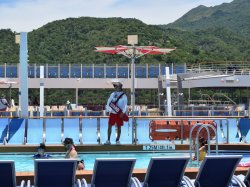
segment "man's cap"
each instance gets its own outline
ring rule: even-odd
[[[117,86],[121,86],[122,85],[122,81],[119,79],[112,79],[112,81],[111,81],[114,86],[116,85]]]
[[[70,102],[71,101],[67,100],[66,104],[70,104]]]

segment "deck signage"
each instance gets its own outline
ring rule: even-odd
[[[163,145],[144,145],[143,147],[143,151],[168,151],[175,150],[175,144],[165,144]]]

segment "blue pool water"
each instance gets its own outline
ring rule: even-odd
[[[96,158],[136,158],[136,160],[135,169],[144,169],[148,167],[148,164],[152,156],[153,157],[175,156],[189,156],[189,154],[187,153],[164,153],[166,152],[158,153],[137,153],[130,152],[132,153],[87,153],[89,154],[83,153],[85,154],[81,153],[79,155],[80,159],[83,159],[85,163],[86,170],[93,170],[94,164]],[[30,172],[34,171],[34,161],[33,154],[19,153],[11,153],[7,154],[0,154],[0,160],[14,160],[15,162],[16,171],[19,172]],[[54,154],[51,154],[53,159],[54,158],[63,158],[65,154],[66,153],[58,153]],[[250,162],[250,155],[244,155],[242,160],[240,161],[243,162]],[[187,167],[195,167],[194,165],[190,166],[190,165]]]
[[[154,156],[154,157],[167,156],[174,156],[189,155],[186,153],[125,153],[87,153],[89,154],[84,153],[85,154],[81,153],[78,154],[79,158],[84,160],[86,170],[93,170],[94,164],[96,158],[136,158],[137,160],[135,166],[136,170],[137,169],[147,168],[150,158]],[[14,160],[15,162],[16,171],[21,172],[34,171],[34,159],[32,154],[20,153],[22,154],[16,153],[12,153],[10,154],[0,154],[0,160]],[[54,154],[51,154],[52,158],[64,158],[65,154],[66,153],[58,153]]]

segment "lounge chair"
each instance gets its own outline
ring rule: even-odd
[[[244,183],[246,187],[250,187],[250,169],[249,169],[244,179]]]
[[[146,187],[158,187],[163,186],[172,187],[189,186],[193,186],[189,178],[185,176],[184,175],[185,169],[187,165],[190,158],[191,157],[187,157],[181,156],[183,157],[152,157],[149,163],[146,175],[144,181],[145,182],[140,183],[141,186]]]
[[[233,176],[233,178],[230,184],[230,187],[250,187],[250,169],[249,169],[245,177],[243,174],[242,174],[235,176]]]
[[[15,165],[13,160],[1,160],[0,163],[0,186],[3,187],[16,187],[16,180]],[[24,187],[25,183],[24,179],[23,181],[22,179],[20,187]]]
[[[215,156],[206,156],[201,165],[198,173],[196,178],[194,182],[195,187],[228,187],[233,177],[234,172],[236,168],[242,157],[241,155],[217,155]]]
[[[135,187],[137,187],[137,184],[134,178],[132,178],[132,173],[135,163],[136,159],[134,158],[97,158],[95,161],[91,183],[91,184],[88,185],[85,179],[82,179],[82,186],[84,187],[88,186],[95,187],[127,187],[132,186],[133,183]]]
[[[35,159],[34,162],[34,168],[35,166],[34,173],[34,186],[37,187],[79,187],[81,186],[79,178],[76,182],[76,174],[77,160],[71,159]],[[30,181],[28,181],[28,187],[30,186]]]

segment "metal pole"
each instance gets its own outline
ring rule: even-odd
[[[168,116],[172,116],[172,112],[171,107],[172,103],[171,105],[171,97],[170,82],[169,67],[167,67],[165,68],[166,74],[166,91],[167,99],[166,97],[167,101],[167,112]]]
[[[11,105],[11,99],[12,95],[11,97],[12,93],[11,95],[12,84],[10,82],[9,89],[9,102]]]
[[[19,75],[22,75],[19,77],[20,81],[20,86],[21,104],[21,117],[23,118],[27,118],[28,116],[28,50],[27,37],[27,33],[25,32],[21,32],[20,35],[20,64],[19,69],[20,67],[20,71]]]
[[[40,66],[40,105],[39,109],[40,117],[43,117],[44,115],[44,66]]]
[[[135,105],[135,49],[133,46],[133,54],[131,60],[131,77],[132,81],[131,90],[131,98],[132,114],[132,143],[135,144],[137,143],[137,137],[136,128],[136,124],[134,115],[135,109],[134,111]]]
[[[77,107],[78,106],[78,87],[76,88],[76,90],[75,90],[75,102]],[[77,85],[78,86],[78,85]]]

